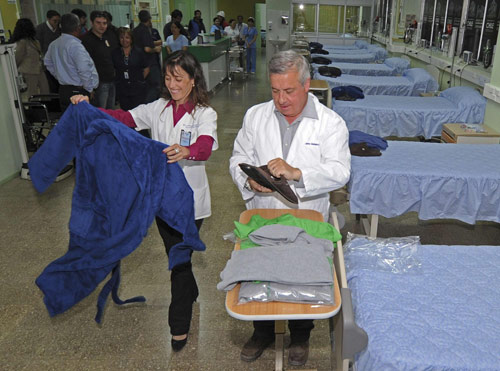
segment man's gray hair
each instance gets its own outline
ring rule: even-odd
[[[75,14],[71,13],[63,14],[61,18],[61,32],[63,33],[70,34],[76,31],[80,25],[80,21],[79,17]]]
[[[302,85],[304,85],[307,79],[310,78],[310,70],[309,63],[304,57],[292,50],[287,50],[276,53],[270,60],[268,67],[269,75],[276,74],[284,74],[288,73],[292,69],[296,69],[299,74],[299,80]]]

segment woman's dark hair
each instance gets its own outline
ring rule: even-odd
[[[118,36],[120,39],[122,35],[127,34],[130,36],[132,42],[131,43],[132,47],[134,43],[134,38],[133,33],[131,29],[127,27],[121,27],[119,28],[118,29]]]
[[[175,71],[177,67],[181,68],[188,74],[190,78],[194,79],[194,85],[188,99],[195,107],[200,106],[207,107],[209,102],[208,94],[205,80],[202,69],[200,64],[194,56],[188,52],[183,50],[180,50],[173,53],[166,58],[164,62],[163,73],[164,77],[166,75],[167,71],[175,76]],[[163,99],[171,99],[170,93],[166,87],[164,87],[162,95]]]
[[[172,20],[171,25],[175,25],[179,30],[180,32],[183,28],[183,27],[181,23],[177,21],[173,21]]]
[[[34,25],[30,19],[26,18],[20,18],[16,23],[14,31],[12,36],[9,42],[16,42],[24,38],[35,39],[36,31]]]
[[[72,13],[78,16],[78,18],[82,18],[85,17],[86,19],[87,15],[86,12],[84,10],[77,8],[76,8],[71,11],[71,13]]]

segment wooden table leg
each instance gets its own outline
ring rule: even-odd
[[[283,371],[284,353],[284,336],[286,328],[286,320],[276,320],[275,323],[275,371]]]

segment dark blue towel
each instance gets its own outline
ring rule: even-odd
[[[41,193],[53,182],[61,170],[75,157],[76,161],[76,184],[73,194],[71,216],[69,223],[70,239],[67,253],[47,266],[36,282],[45,295],[44,301],[51,316],[63,312],[91,293],[106,276],[113,271],[113,277],[103,290],[104,295],[112,291],[116,303],[123,303],[116,297],[116,290],[119,283],[119,261],[128,255],[140,245],[155,217],[158,216],[183,235],[184,241],[172,248],[169,259],[169,267],[189,261],[191,250],[204,250],[205,246],[199,237],[194,218],[194,204],[193,193],[186,180],[182,169],[176,164],[168,164],[162,151],[167,145],[142,136],[106,114],[86,103],[69,107],[42,146],[29,161],[30,176],[36,189]],[[99,299],[101,313],[106,297]]]
[[[349,131],[349,146],[354,145],[352,144],[362,143],[362,142],[366,143],[368,147],[372,147],[377,148],[381,150],[385,150],[388,146],[387,141],[383,138],[365,133],[357,130],[352,130],[354,131]]]
[[[332,94],[333,98],[341,98],[344,100],[350,100],[363,99],[364,97],[363,90],[360,88],[356,86],[348,85],[350,86],[340,86],[332,88]]]

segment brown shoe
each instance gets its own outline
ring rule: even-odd
[[[273,339],[255,338],[252,336],[245,344],[242,349],[240,356],[241,360],[248,362],[254,361],[261,356],[261,355],[266,348],[273,343]]]
[[[289,351],[288,361],[289,365],[296,366],[302,366],[307,362],[309,350],[309,343],[307,340],[306,342],[296,343],[290,344]]]

